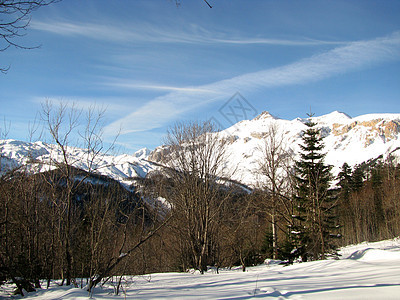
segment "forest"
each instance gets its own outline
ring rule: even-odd
[[[45,102],[41,116],[53,143],[62,155],[45,163],[32,160],[25,165],[11,168],[5,163],[0,164],[0,283],[13,282],[16,287],[15,293],[20,294],[49,286],[55,278],[63,285],[73,285],[90,291],[96,286],[124,275],[144,274],[158,272],[197,270],[202,274],[210,267],[217,268],[239,266],[245,271],[246,267],[258,264],[268,258],[280,260],[285,264],[338,257],[337,249],[345,245],[392,238],[398,235],[400,227],[400,168],[393,158],[384,159],[380,157],[352,167],[344,163],[338,176],[332,176],[331,167],[324,162],[325,153],[322,134],[310,118],[302,137],[301,152],[296,160],[282,145],[282,139],[272,125],[265,137],[258,171],[265,178],[255,187],[249,187],[230,179],[231,173],[226,170],[225,163],[229,156],[226,151],[226,142],[210,122],[178,123],[168,131],[165,144],[168,150],[158,171],[150,173],[146,178],[132,178],[133,185],[128,187],[97,172],[95,161],[109,150],[103,142],[101,121],[104,111],[89,110],[82,119],[83,113],[61,104],[57,107]],[[69,149],[77,144],[85,150],[85,155],[77,157]],[[77,160],[84,161],[87,171],[74,167]],[[73,143],[73,133],[79,129],[79,143]],[[120,292],[117,278],[116,295]]]

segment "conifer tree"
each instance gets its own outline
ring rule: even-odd
[[[340,193],[342,200],[346,201],[346,203],[349,199],[353,182],[352,177],[352,171],[350,166],[346,163],[345,162],[342,166],[337,178],[339,180],[338,184],[341,190]]]
[[[301,256],[303,261],[319,259],[324,259],[326,254],[330,252],[335,253],[335,245],[332,239],[338,235],[333,233],[337,226],[335,226],[336,219],[335,212],[336,200],[335,191],[330,188],[331,175],[330,170],[332,168],[324,163],[325,154],[323,151],[324,147],[323,140],[320,129],[316,128],[316,124],[311,119],[312,115],[309,115],[310,118],[306,124],[308,128],[303,133],[301,148],[300,158],[295,164],[295,195],[294,200],[297,213],[294,217],[295,221],[292,230],[298,253],[297,254]]]
[[[365,165],[361,164],[362,165],[356,165],[352,173],[351,183],[350,185],[350,189],[352,192],[356,192],[360,191],[363,186],[364,178],[364,169],[366,168]]]

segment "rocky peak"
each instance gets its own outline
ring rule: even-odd
[[[267,111],[263,111],[263,112],[254,118],[253,120],[271,119],[278,119],[275,117]]]
[[[334,123],[333,126],[332,133],[337,136],[348,134],[352,130],[359,130],[363,128],[369,131],[371,135],[378,135],[386,140],[390,140],[396,138],[400,131],[400,120],[385,120],[382,118],[377,118],[377,119],[362,121],[355,121],[348,124],[344,124]]]

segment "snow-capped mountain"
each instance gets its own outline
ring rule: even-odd
[[[355,165],[382,155],[386,157],[390,154],[400,157],[400,114],[370,114],[352,118],[343,113],[335,111],[329,114],[311,118],[323,132],[326,155],[326,163],[334,166],[333,172],[336,174],[345,161],[351,166]],[[262,179],[257,171],[262,154],[260,150],[271,127],[275,126],[277,139],[282,139],[285,149],[294,154],[294,158],[299,152],[302,132],[306,127],[305,123],[307,119],[297,118],[293,120],[287,120],[276,118],[266,111],[252,120],[242,121],[221,132],[221,137],[227,141],[229,159],[226,168],[236,169],[231,178],[246,184],[255,185]],[[142,149],[131,155],[125,154],[116,156],[104,155],[97,157],[93,168],[89,167],[85,150],[76,148],[67,148],[71,157],[76,157],[72,162],[75,167],[85,170],[94,170],[99,174],[111,177],[127,185],[131,185],[133,177],[144,177],[150,172],[157,169],[159,164],[164,162],[164,154],[168,151],[165,146],[161,146],[150,152],[148,149]],[[62,160],[61,151],[54,145],[41,142],[30,143],[13,140],[0,140],[1,168],[6,169],[18,167],[30,161],[41,162],[41,169],[52,168],[52,160]]]
[[[150,150],[146,148],[141,149],[132,155],[123,154],[116,156],[105,154],[97,156],[95,159],[83,149],[68,147],[68,162],[75,167],[86,171],[90,171],[102,175],[107,176],[128,186],[132,185],[132,180],[136,177],[145,177],[148,172],[154,169],[153,165],[144,159],[150,154]],[[0,140],[0,152],[1,156],[0,165],[0,171],[6,171],[27,164],[31,166],[33,171],[45,171],[55,168],[55,161],[63,162],[63,156],[60,148],[54,145],[41,142],[30,143],[9,139],[7,140]]]
[[[386,158],[390,153],[400,155],[400,114],[370,114],[352,118],[344,113],[335,111],[326,115],[310,118],[321,130],[324,139],[326,155],[326,163],[334,166],[333,171],[336,175],[345,161],[352,166],[377,157],[381,155]],[[259,162],[262,158],[262,153],[260,149],[265,143],[265,137],[269,134],[271,126],[275,126],[277,140],[281,139],[283,147],[297,158],[297,154],[299,153],[302,133],[306,128],[307,119],[297,118],[293,120],[287,120],[276,118],[268,112],[263,112],[252,120],[244,120],[221,132],[221,136],[228,141],[229,163],[227,167],[235,170],[233,174],[233,179],[254,186],[263,179],[259,171]],[[161,146],[155,149],[150,156],[150,160],[162,162],[163,152],[168,150]]]

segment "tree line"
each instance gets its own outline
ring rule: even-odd
[[[57,108],[46,102],[42,110],[42,118],[60,155],[45,163],[32,160],[25,165],[11,170],[1,165],[0,188],[0,281],[13,281],[19,294],[52,284],[52,280],[58,280],[58,284],[74,285],[92,291],[95,286],[116,278],[116,293],[118,293],[123,274],[143,274],[156,272],[198,270],[202,274],[212,267],[217,270],[222,267],[242,266],[243,271],[249,266],[263,262],[267,258],[279,259],[287,263],[336,257],[338,247],[348,244],[396,237],[399,231],[399,183],[400,169],[391,158],[373,160],[352,168],[345,163],[336,179],[331,172],[331,166],[326,165],[322,133],[310,117],[302,136],[301,151],[296,161],[288,150],[278,128],[271,126],[258,150],[260,154],[258,171],[260,176],[259,185],[252,189],[230,179],[235,171],[227,169],[228,141],[208,122],[178,123],[167,132],[166,149],[159,171],[150,173],[146,178],[135,178],[135,186],[129,188],[116,181],[101,175],[96,168],[96,160],[107,152],[102,137],[102,123],[103,111],[90,110],[86,115],[83,127],[79,125],[83,112],[61,104]],[[69,151],[78,128],[81,148],[85,148],[85,156],[77,157]],[[88,170],[83,171],[74,167],[77,161],[84,162]]]

